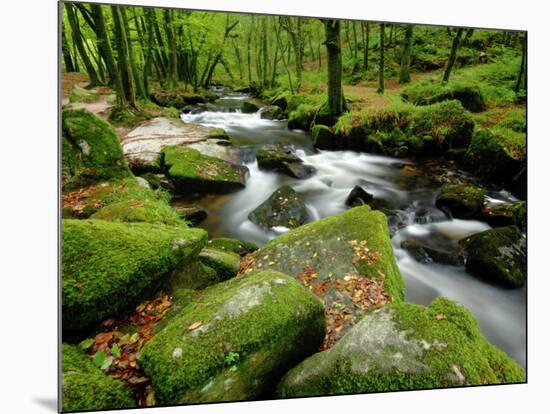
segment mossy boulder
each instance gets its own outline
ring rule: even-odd
[[[209,134],[208,132],[207,138],[211,139],[230,140],[230,138],[226,132],[223,128],[214,128]]]
[[[310,104],[305,103],[299,105],[296,109],[288,113],[288,129],[299,129],[305,131],[310,131],[315,115],[318,110],[317,106]]]
[[[263,119],[275,120],[279,120],[284,118],[284,113],[282,109],[278,106],[272,105],[263,108],[259,116]]]
[[[513,208],[512,213],[514,224],[524,231],[526,231],[527,227],[527,204],[524,200],[523,202],[513,203],[515,204]]]
[[[172,107],[180,109],[187,105],[195,105],[201,103],[206,103],[215,101],[217,99],[217,95],[211,91],[201,90],[194,92],[187,91],[180,89],[172,89],[168,90],[162,89],[154,89],[150,95],[153,102],[158,105],[164,107]]]
[[[434,247],[416,240],[406,240],[401,243],[401,247],[407,251],[418,261],[422,263],[428,263],[432,262],[454,266],[460,266],[464,265],[464,258],[459,252],[453,249],[447,250],[441,247]]]
[[[369,193],[359,186],[355,186],[351,191],[346,199],[345,203],[347,206],[354,207],[363,205],[372,202],[374,198],[372,194]]]
[[[176,194],[187,195],[193,193],[228,193],[241,189],[245,187],[246,175],[247,171],[246,167],[231,164],[221,159],[201,154],[198,150],[191,148],[175,146],[164,147],[161,153],[161,163],[166,172],[167,177],[171,179],[174,185]]]
[[[231,252],[218,250],[210,248],[205,248],[200,252],[199,257],[200,262],[214,270],[221,281],[235,277],[239,271],[240,267],[240,257],[238,254]]]
[[[137,407],[131,389],[126,388],[121,381],[106,375],[99,369],[85,353],[76,346],[63,343],[61,349],[62,368],[61,393],[61,408],[62,412],[81,411],[93,411],[132,408]]]
[[[324,319],[323,308],[318,299],[290,277],[275,271],[266,271],[232,279],[208,288],[202,292],[200,299],[183,308],[142,350],[140,362],[147,375],[151,378],[157,400],[163,405],[173,404],[245,400],[256,399],[272,390],[277,381],[288,369],[315,351],[324,336]]]
[[[263,170],[275,171],[298,179],[307,178],[314,174],[316,170],[313,166],[308,165],[304,165],[302,160],[294,154],[288,149],[281,145],[273,145],[269,144],[263,146],[258,152],[256,156],[258,167]]]
[[[172,293],[184,290],[190,290],[194,292],[215,284],[223,280],[213,268],[198,260],[191,260],[187,265],[173,275],[170,281],[170,286]]]
[[[331,338],[337,339],[365,314],[366,303],[357,300],[357,287],[368,284],[373,294],[372,300],[376,303],[395,302],[404,301],[404,283],[396,262],[389,235],[386,217],[383,213],[371,210],[369,206],[354,207],[340,214],[301,226],[273,239],[251,255],[242,270],[245,273],[263,269],[273,269],[295,277],[305,284],[323,299],[327,312],[337,312],[342,309],[350,310],[341,331],[332,333]],[[381,294],[385,299],[379,302]]]
[[[243,240],[221,237],[223,238],[215,238],[208,241],[207,246],[210,248],[223,251],[232,252],[240,255],[241,256],[251,253],[258,249],[258,246],[254,243]]]
[[[450,212],[455,218],[465,219],[474,217],[481,211],[484,201],[484,190],[476,186],[465,184],[450,184],[444,186],[441,190],[436,199],[436,206],[441,209]]]
[[[526,276],[526,239],[516,226],[508,226],[488,230],[468,237],[459,241],[460,246],[464,249],[466,260],[466,269],[478,277],[491,282],[510,288],[519,288],[525,284]]]
[[[199,206],[195,205],[190,205],[188,206],[175,206],[174,209],[179,216],[186,221],[195,226],[199,224],[203,221],[208,217],[208,212],[203,208]]]
[[[135,304],[142,294],[150,289],[164,277],[168,277],[184,268],[186,263],[198,254],[205,244],[207,237],[206,231],[199,229],[188,229],[144,223],[121,223],[98,220],[62,220],[62,318],[64,332],[78,330]]]
[[[132,176],[123,155],[119,140],[112,126],[88,111],[81,109],[64,109],[62,113],[62,165],[61,169],[63,189],[72,189],[98,182],[108,180],[116,180]]]
[[[408,101],[418,105],[427,105],[448,100],[456,100],[460,102],[464,108],[472,112],[480,112],[485,110],[485,102],[478,86],[454,82],[443,85],[439,83],[420,82],[412,84],[404,90],[402,94],[403,98]]]
[[[278,386],[277,395],[282,398],[439,388],[462,386],[526,382],[525,371],[506,354],[489,343],[481,334],[477,322],[471,313],[462,306],[445,298],[438,298],[428,307],[407,303],[398,303],[370,312],[331,349],[314,355],[304,361],[287,373]]]
[[[100,94],[95,90],[82,88],[76,84],[71,87],[69,94],[69,102],[73,103],[80,102],[88,103],[92,102],[96,102],[100,98]]]
[[[324,125],[317,124],[313,126],[311,131],[313,142],[314,147],[323,150],[327,150],[332,149],[333,145],[334,138],[334,134],[332,128]]]
[[[514,178],[520,174],[526,163],[526,137],[525,133],[499,128],[491,129],[480,129],[476,131],[465,155],[462,164],[464,168],[489,181],[506,186],[511,185]],[[527,183],[525,178],[520,183],[516,183],[515,188],[516,191],[525,193]]]
[[[173,192],[174,188],[173,183],[163,174],[153,173],[149,172],[143,174],[140,176],[148,182],[150,186],[153,190],[161,189],[165,190],[169,192]],[[160,165],[159,168],[160,170]]]
[[[242,113],[249,114],[258,112],[260,109],[257,105],[251,102],[246,101],[241,104],[241,108],[240,108]]]
[[[248,215],[249,220],[261,227],[268,229],[275,227],[285,227],[290,229],[295,228],[305,223],[308,217],[306,208],[302,196],[292,189],[292,187],[285,185],[277,190],[265,201]]]
[[[489,202],[484,205],[479,215],[479,219],[485,221],[493,227],[499,227],[512,225],[516,225],[521,228],[522,228],[525,222],[525,217],[521,217],[522,205],[526,204],[523,202],[497,202],[499,203]]]
[[[89,217],[95,219],[122,222],[141,222],[166,225],[187,227],[186,222],[181,219],[179,214],[169,205],[165,201],[150,199],[127,199],[110,204],[100,209]]]

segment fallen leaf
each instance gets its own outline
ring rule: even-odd
[[[190,330],[190,331],[195,329],[201,326],[203,322],[201,321],[197,321],[190,325],[187,329]]]
[[[444,320],[446,319],[445,315],[441,314],[438,314],[436,317],[436,319],[440,321],[440,320]]]

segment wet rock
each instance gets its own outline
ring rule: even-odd
[[[288,228],[295,228],[305,223],[307,219],[307,211],[301,196],[293,190],[290,186],[286,185],[277,190],[264,202],[249,214],[248,218],[254,223],[263,228],[271,228],[280,226]]]
[[[175,206],[174,209],[181,218],[189,222],[194,226],[198,225],[200,223],[205,220],[208,216],[207,211],[203,208],[199,206]]]
[[[428,263],[432,262],[454,266],[460,266],[464,265],[464,258],[456,251],[450,251],[434,248],[430,246],[414,240],[406,240],[401,243],[401,247],[407,251],[418,261],[422,263]]]
[[[217,95],[215,93],[208,91],[191,92],[177,89],[170,90],[154,89],[150,95],[153,102],[160,106],[167,107],[173,107],[180,109],[188,105],[195,105],[201,103],[211,102],[217,99]]]
[[[62,366],[61,408],[63,412],[84,411],[94,411],[133,408],[137,407],[132,392],[119,380],[107,375],[100,369],[93,364],[92,359],[76,346],[63,343],[61,349]]]
[[[466,219],[476,216],[482,209],[484,201],[484,193],[483,189],[472,185],[462,184],[453,184],[449,185],[445,185],[442,189],[436,200],[436,206],[451,213],[455,218]]]
[[[525,372],[518,364],[484,338],[473,315],[462,306],[445,298],[438,298],[428,307],[406,303],[392,304],[369,313],[355,326],[331,349],[314,355],[299,364],[285,375],[277,387],[277,397],[288,398],[341,394],[452,387],[470,385],[512,383],[525,381]]]
[[[347,316],[339,329],[335,330],[333,325],[325,341],[325,346],[334,343],[358,321],[372,305],[370,301],[379,307],[390,301],[395,302],[404,301],[404,287],[402,278],[396,262],[388,232],[388,228],[385,215],[366,206],[350,209],[340,214],[332,216],[301,226],[273,239],[252,254],[250,262],[245,261],[244,273],[267,268],[276,270],[295,277],[307,286],[323,300],[327,313],[336,317],[345,311]],[[366,296],[357,295],[357,291],[364,292]]]
[[[493,203],[489,202],[484,205],[479,216],[479,219],[485,221],[493,227],[499,227],[517,224],[520,228],[522,225],[522,220],[518,217],[519,224],[517,223],[514,217],[514,213],[521,202],[503,203],[505,202]]]
[[[174,191],[174,187],[171,181],[163,174],[146,173],[141,175],[141,178],[145,179],[153,190],[163,189],[171,193]]]
[[[251,113],[255,113],[259,111],[260,110],[259,106],[247,101],[246,101],[242,103],[241,108],[242,113],[250,114]]]
[[[221,237],[223,238],[215,238],[208,241],[208,247],[218,250],[236,253],[242,256],[253,252],[258,249],[258,246],[253,243],[243,240]]]
[[[524,285],[526,278],[526,240],[519,229],[515,226],[507,226],[489,230],[475,234],[459,241],[459,245],[464,249],[466,260],[466,269],[478,277],[491,282],[510,288],[518,288]]]
[[[324,320],[323,307],[316,297],[290,277],[275,271],[262,271],[242,277],[234,278],[205,289],[198,300],[180,310],[155,337],[143,347],[140,362],[146,374],[151,378],[157,400],[162,405],[189,403],[249,400],[257,399],[273,389],[273,382],[298,362],[315,352],[324,335]]]
[[[229,193],[244,188],[246,179],[247,169],[243,166],[231,164],[221,159],[201,154],[199,151],[193,148],[174,146],[163,148],[162,152],[161,163],[166,172],[166,174],[172,181],[174,185],[176,194],[181,195],[188,195],[194,193]]]
[[[199,255],[199,261],[215,270],[221,282],[236,276],[239,271],[240,265],[240,257],[238,254],[231,252],[218,250],[210,248],[204,248]]]
[[[168,276],[184,267],[185,262],[196,256],[206,243],[207,233],[201,229],[190,229],[144,223],[121,223],[90,219],[88,220],[62,220],[62,252],[63,262],[61,279],[62,289],[62,316],[64,332],[79,330],[108,316],[133,306],[139,297],[163,278]]]
[[[527,203],[524,201],[516,203],[512,212],[514,223],[517,226],[523,231],[526,232],[527,228]]]
[[[107,180],[119,180],[127,177],[131,177],[131,173],[124,158],[120,143],[113,127],[87,110],[79,109],[64,109],[62,113],[62,164],[61,169],[63,190],[68,190]]]
[[[228,140],[230,139],[226,132],[223,128],[214,128],[207,136],[207,138],[211,139]]]
[[[354,187],[348,196],[345,203],[347,206],[354,207],[370,203],[374,199],[373,195],[369,193],[359,186],[354,186]]]
[[[256,158],[258,163],[258,167],[263,170],[276,171],[292,177],[301,179],[309,177],[315,173],[315,167],[308,165],[304,165],[302,160],[287,149],[281,145],[264,145],[258,152]]]
[[[284,118],[284,114],[282,109],[278,106],[272,105],[263,108],[260,117],[263,119],[275,120],[279,120]]]
[[[311,133],[312,133],[313,144],[316,148],[324,150],[328,150],[333,149],[335,145],[334,140],[334,134],[331,128],[327,126],[318,124],[313,126]]]

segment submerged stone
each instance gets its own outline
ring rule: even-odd
[[[171,404],[247,400],[256,399],[273,389],[276,382],[285,372],[299,361],[315,352],[324,334],[324,323],[323,308],[317,298],[286,275],[272,271],[265,271],[242,277],[238,277],[203,290],[200,299],[183,308],[143,349],[140,362],[147,375],[151,378],[157,400],[162,404]]]
[[[359,186],[354,186],[354,187],[348,196],[345,203],[347,206],[354,207],[370,203],[374,199],[373,195],[369,193]]]
[[[259,226],[267,229],[279,226],[289,228],[295,228],[305,223],[308,217],[306,208],[301,196],[292,189],[292,187],[285,185],[277,190],[265,201],[247,216],[251,221]]]
[[[259,168],[263,170],[275,171],[298,179],[307,178],[314,174],[316,170],[313,166],[303,164],[303,162],[300,158],[293,154],[291,150],[287,149],[281,145],[264,145],[258,152],[256,156]]]
[[[472,385],[525,382],[525,371],[503,352],[492,345],[482,336],[475,318],[462,306],[445,298],[438,298],[428,307],[405,303],[388,305],[381,309],[370,312],[339,341],[333,348],[310,357],[288,372],[278,385],[277,395],[284,398],[437,388]]]

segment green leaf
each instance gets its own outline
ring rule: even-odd
[[[121,355],[121,351],[118,345],[119,344],[114,343],[111,349],[112,356],[113,355],[115,358],[119,358]]]
[[[92,362],[93,360],[94,365],[98,367],[99,369],[103,365],[105,358],[105,352],[103,351],[98,351],[93,357]]]
[[[93,338],[89,338],[84,340],[79,343],[79,347],[83,350],[87,350],[88,349],[93,345],[94,341],[94,339]]]
[[[100,368],[103,370],[107,370],[111,365],[114,360],[113,356],[106,358],[103,362]]]

